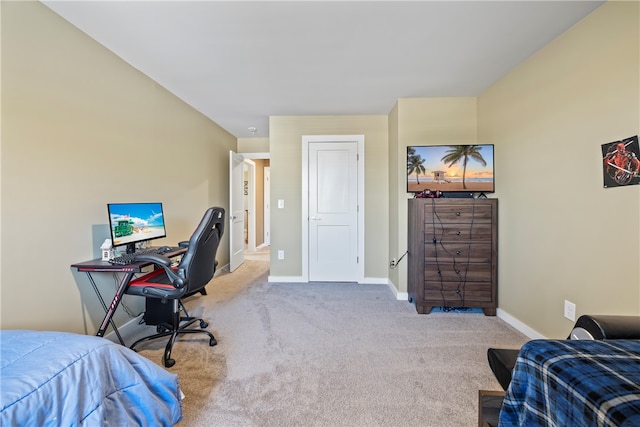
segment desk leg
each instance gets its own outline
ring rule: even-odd
[[[120,300],[127,286],[133,275],[131,272],[125,274],[124,278],[122,279],[111,303],[109,307],[107,307],[105,302],[96,285],[90,272],[87,272],[90,282],[102,306],[106,313],[104,318],[96,335],[102,337],[103,337],[106,330],[110,323],[119,341],[123,345],[125,345],[123,340],[112,318],[120,302]]]

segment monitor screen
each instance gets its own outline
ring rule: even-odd
[[[418,193],[427,189],[433,191],[450,192],[487,193],[494,192],[494,145],[490,144],[480,145],[433,145],[407,146],[407,193]]]
[[[110,224],[111,237],[113,246],[127,245],[127,253],[133,253],[135,250],[135,244],[141,242],[166,237],[166,233],[163,212],[162,203],[111,203],[107,205]]]

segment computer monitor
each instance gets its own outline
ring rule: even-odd
[[[136,243],[167,237],[166,234],[162,203],[110,203],[107,205],[110,224],[110,228],[112,243],[112,247],[126,245],[126,253],[135,253]]]

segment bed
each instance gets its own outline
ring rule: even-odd
[[[0,425],[9,426],[173,426],[182,419],[181,393],[177,376],[126,347],[114,343],[105,338],[60,332],[48,332],[17,330],[0,332]]]
[[[640,340],[533,340],[525,344],[519,353],[499,417],[499,427],[519,426],[640,426]]]

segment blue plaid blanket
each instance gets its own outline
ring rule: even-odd
[[[599,426],[640,426],[640,340],[532,340],[522,347],[512,374],[512,379],[504,400],[499,419],[499,427],[530,426],[586,427]]]

